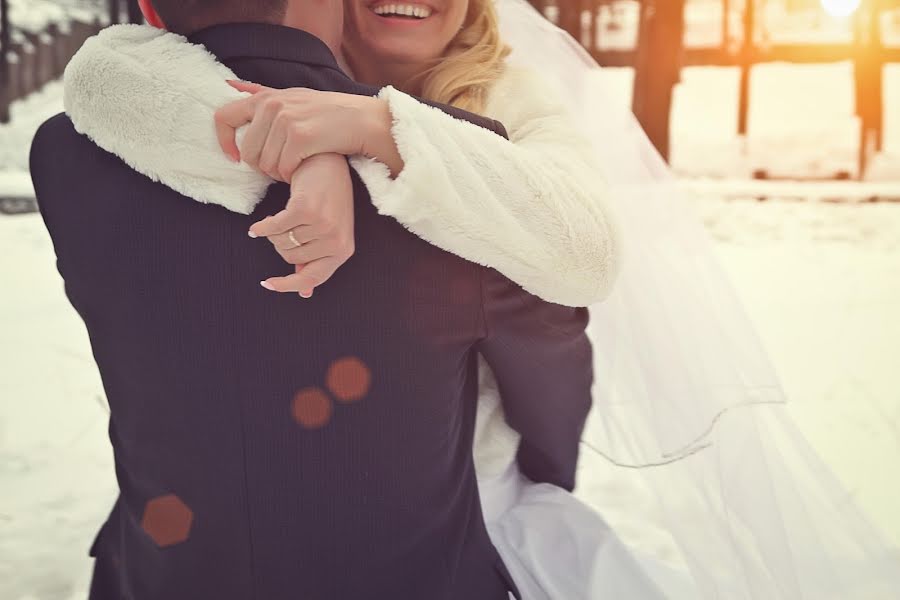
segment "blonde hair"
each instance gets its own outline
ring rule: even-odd
[[[492,86],[502,75],[506,67],[506,59],[511,49],[502,42],[499,27],[499,20],[493,0],[470,0],[468,11],[463,27],[447,48],[437,63],[415,78],[414,82],[421,91],[421,96],[429,100],[450,105],[475,113],[482,113],[486,106],[488,95]]]

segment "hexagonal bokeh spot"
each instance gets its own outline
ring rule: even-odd
[[[193,512],[180,498],[173,494],[169,494],[150,500],[146,505],[142,520],[142,528],[154,541],[159,547],[166,547],[181,543],[187,540],[190,534],[193,520]]]
[[[333,395],[341,402],[354,402],[360,400],[366,396],[370,390],[372,378],[370,369],[359,359],[355,357],[345,357],[333,362],[329,368],[326,377],[326,385]]]
[[[315,429],[323,427],[330,421],[333,411],[332,403],[325,392],[318,388],[307,388],[300,391],[295,395],[292,405],[292,414],[297,423],[309,429]]]

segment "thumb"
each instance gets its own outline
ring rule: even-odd
[[[254,94],[272,89],[256,83],[233,80],[226,80],[229,86],[241,92]]]

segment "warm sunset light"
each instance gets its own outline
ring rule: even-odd
[[[828,14],[835,17],[846,17],[850,15],[859,8],[861,0],[820,0],[823,7]]]

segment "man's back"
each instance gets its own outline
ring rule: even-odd
[[[275,186],[253,215],[243,216],[189,200],[139,175],[74,131],[62,115],[45,124],[35,140],[32,167],[41,208],[55,244],[68,295],[85,320],[111,405],[111,426],[121,496],[93,551],[113,572],[105,582],[133,599],[424,598],[501,599],[511,585],[483,525],[471,455],[477,389],[474,347],[484,336],[483,269],[447,254],[410,235],[398,223],[378,215],[356,178],[356,255],[310,300],[274,295],[258,286],[262,277],[287,271],[270,246],[245,234],[251,223],[281,209],[287,197],[287,186]],[[266,26],[235,25],[208,30],[195,37],[243,78],[275,87],[299,86],[359,93],[360,89],[337,70],[324,44],[301,32]],[[117,591],[97,588],[94,599],[118,598]]]

